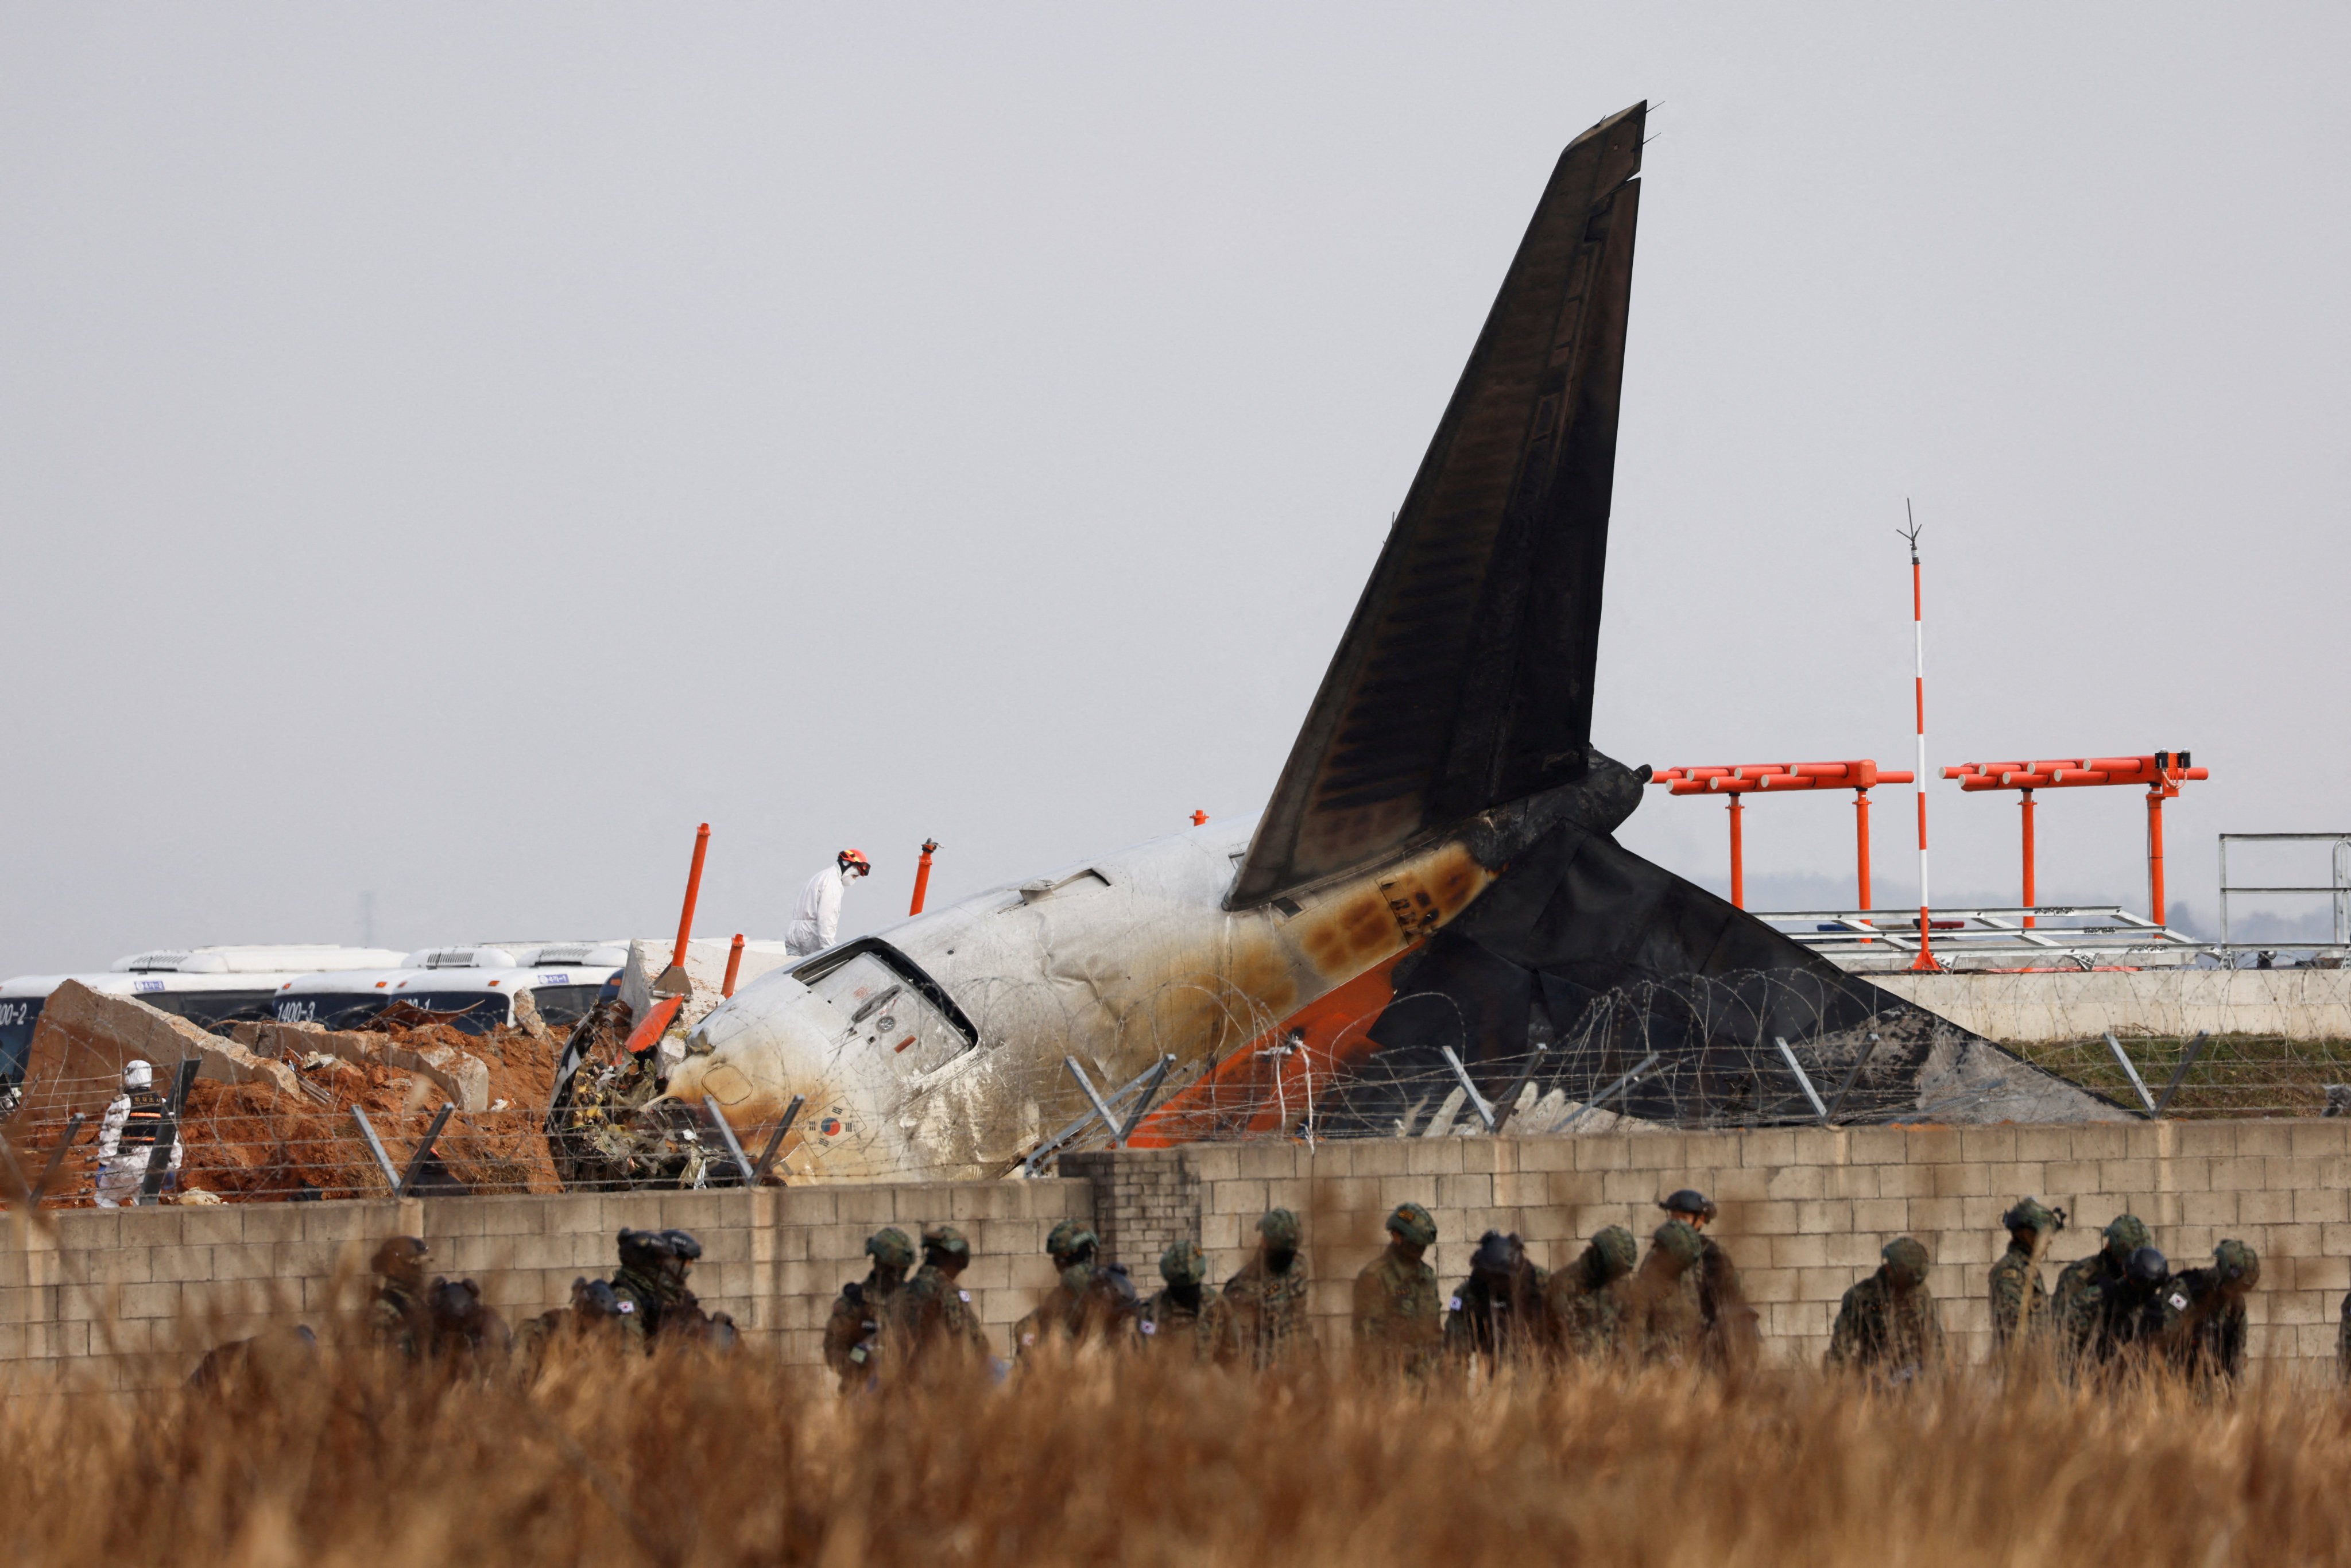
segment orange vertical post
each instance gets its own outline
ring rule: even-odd
[[[2032,790],[2027,789],[2021,791],[2022,846],[2022,902],[2028,910],[2037,904],[2035,861],[2034,821],[2034,803]],[[2037,919],[2028,913],[2022,922],[2026,928],[2034,927]]]
[[[1858,902],[1857,908],[1865,913],[1872,908],[1872,880],[1869,820],[1869,800],[1866,788],[1855,790],[1856,831],[1856,861]]]
[[[733,938],[728,959],[722,983],[722,998],[730,998],[736,986],[745,945],[745,938],[742,933],[736,933]]]
[[[697,900],[710,831],[709,825],[705,821],[698,829],[680,922],[672,958],[672,966],[681,966],[685,956]]]
[[[2148,817],[2148,860],[2151,915],[2158,925],[2167,925],[2162,818],[2163,789],[2159,783],[2147,793]]]
[[[933,862],[933,856],[938,846],[936,842],[926,839],[922,845],[909,912],[910,916],[921,915],[924,910],[929,876]]]
[[[1743,909],[1742,806],[1740,795],[1735,792],[1729,795],[1728,806],[1729,827],[1730,900],[1736,907]]]

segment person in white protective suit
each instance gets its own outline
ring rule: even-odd
[[[117,1207],[135,1197],[147,1172],[150,1157],[164,1120],[163,1097],[155,1090],[153,1067],[144,1060],[134,1059],[125,1065],[120,1079],[121,1092],[111,1101],[102,1119],[98,1145],[99,1163],[94,1199],[99,1207]],[[183,1145],[175,1138],[171,1148],[167,1170],[176,1173],[182,1166]]]
[[[845,849],[837,855],[835,864],[818,873],[803,886],[786,934],[788,954],[800,957],[820,952],[835,944],[846,881],[869,874],[872,867],[862,852],[855,849]]]

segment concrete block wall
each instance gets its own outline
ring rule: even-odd
[[[963,1281],[1001,1351],[1011,1325],[1054,1283],[1042,1239],[1064,1217],[1091,1221],[1092,1187],[1083,1181],[1039,1181],[624,1194],[59,1211],[49,1232],[11,1216],[0,1258],[0,1381],[70,1368],[108,1386],[151,1385],[182,1377],[203,1349],[274,1320],[308,1322],[323,1335],[344,1327],[364,1297],[367,1260],[386,1235],[421,1234],[432,1247],[434,1272],[475,1278],[510,1323],[567,1301],[574,1277],[611,1273],[620,1228],[684,1228],[705,1249],[691,1281],[707,1309],[730,1311],[747,1337],[796,1363],[819,1363],[822,1327],[840,1284],[865,1272],[864,1238],[893,1223],[915,1238],[925,1222],[956,1223],[972,1239],[976,1256]]]
[[[863,1274],[863,1239],[881,1225],[952,1221],[971,1236],[976,1260],[965,1279],[1001,1352],[1016,1322],[1053,1283],[1042,1238],[1064,1217],[1091,1223],[1144,1290],[1155,1288],[1158,1250],[1193,1222],[1218,1282],[1241,1264],[1264,1209],[1286,1206],[1301,1215],[1320,1332],[1343,1344],[1352,1276],[1380,1249],[1385,1213],[1407,1197],[1430,1207],[1441,1229],[1433,1262],[1449,1289],[1484,1229],[1518,1231],[1539,1265],[1562,1266],[1604,1224],[1625,1224],[1645,1239],[1661,1218],[1656,1200],[1685,1185],[1710,1193],[1722,1208],[1714,1232],[1739,1263],[1776,1361],[1817,1360],[1843,1291],[1875,1268],[1886,1239],[1916,1235],[1936,1264],[1930,1281],[1961,1354],[1982,1356],[1990,1340],[1983,1276],[2005,1240],[1997,1216],[2025,1194],[2068,1208],[2075,1222],[2054,1245],[2046,1274],[2095,1247],[2097,1228],[2125,1208],[2144,1218],[2178,1267],[2206,1261],[2218,1239],[2242,1239],[2261,1251],[2264,1278],[2251,1304],[2252,1353],[2331,1377],[2337,1311],[2351,1277],[2351,1119],[1608,1134],[1577,1138],[1456,1137],[1300,1145],[1287,1141],[1066,1156],[1060,1179],[995,1183],[814,1186],[763,1190],[60,1211],[52,1233],[9,1219],[0,1259],[0,1378],[78,1365],[103,1382],[152,1384],[182,1375],[204,1344],[239,1335],[270,1312],[334,1328],[336,1279],[357,1280],[383,1235],[420,1233],[434,1245],[436,1271],[474,1277],[511,1321],[564,1302],[574,1275],[609,1272],[620,1227],[690,1228],[706,1249],[694,1284],[707,1305],[733,1312],[747,1337],[796,1363],[815,1364],[829,1303],[843,1281]]]
[[[2252,1354],[2331,1377],[2338,1309],[2351,1283],[2351,1121],[2309,1120],[2029,1126],[1811,1129],[1526,1139],[1459,1138],[1202,1146],[1178,1151],[1200,1182],[1202,1241],[1219,1282],[1249,1255],[1257,1217],[1270,1206],[1293,1208],[1304,1220],[1319,1328],[1332,1345],[1344,1341],[1352,1277],[1385,1243],[1381,1223],[1395,1203],[1410,1198],[1431,1208],[1441,1234],[1431,1260],[1447,1290],[1461,1281],[1478,1238],[1489,1228],[1520,1233],[1537,1264],[1552,1269],[1572,1260],[1599,1228],[1623,1223],[1646,1241],[1662,1218],[1656,1201],[1683,1186],[1705,1190],[1721,1207],[1712,1232],[1738,1261],[1775,1361],[1818,1361],[1844,1291],[1878,1266],[1880,1246],[1899,1234],[1917,1237],[1936,1265],[1929,1281],[1960,1354],[1980,1359],[1991,1343],[1985,1276],[2007,1240],[1998,1217],[2022,1195],[2066,1208],[2074,1222],[2054,1242],[2044,1276],[2096,1248],[2098,1230],[2119,1211],[2139,1214],[2177,1268],[2207,1263],[2219,1239],[2244,1239],[2262,1254],[2263,1279],[2250,1305]]]

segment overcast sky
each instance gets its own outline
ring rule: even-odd
[[[696,821],[715,830],[700,931],[779,935],[800,882],[845,843],[875,860],[849,924],[903,914],[918,841],[942,841],[934,903],[1264,801],[1558,149],[1598,118],[1646,97],[1651,114],[1594,737],[1614,756],[1653,765],[1910,756],[1905,497],[1926,528],[1930,762],[2188,747],[2215,773],[2169,809],[2174,896],[2210,914],[2216,832],[2351,828],[2342,699],[2350,110],[2345,7],[1166,6],[7,5],[0,28],[0,974],[96,967],[147,946],[360,938],[364,894],[385,944],[668,930]],[[2145,901],[2141,794],[2112,789],[2044,798],[2042,895]],[[1851,874],[1850,796],[1765,800],[1748,816],[1750,875],[1790,889]],[[1938,892],[2014,897],[2015,807],[1936,786]],[[1721,809],[1656,791],[1624,832],[1633,848],[1720,886]],[[1911,897],[1907,791],[1881,792],[1880,903]]]

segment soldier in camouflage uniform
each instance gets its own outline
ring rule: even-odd
[[[1719,1369],[1750,1364],[1760,1350],[1761,1337],[1757,1312],[1745,1301],[1740,1276],[1728,1251],[1704,1233],[1719,1214],[1715,1203],[1695,1189],[1679,1189],[1658,1204],[1670,1217],[1687,1223],[1699,1236],[1700,1256],[1696,1267],[1684,1272],[1682,1289],[1690,1297],[1703,1328],[1703,1354],[1708,1364]]]
[[[1937,1304],[1925,1284],[1929,1263],[1923,1245],[1905,1236],[1885,1245],[1881,1268],[1845,1291],[1834,1328],[1824,1364],[1828,1369],[1862,1372],[1899,1383],[1936,1369],[1942,1361],[1946,1346]]]
[[[1307,1317],[1309,1281],[1299,1256],[1301,1226],[1291,1210],[1276,1208],[1262,1216],[1258,1225],[1260,1239],[1257,1251],[1226,1284],[1222,1300],[1229,1314],[1224,1358],[1258,1370],[1311,1359],[1314,1345]]]
[[[1079,1302],[1076,1336],[1080,1343],[1102,1344],[1123,1350],[1138,1349],[1143,1341],[1140,1331],[1144,1304],[1123,1263],[1096,1261]]]
[[[1353,1285],[1353,1321],[1358,1354],[1365,1366],[1420,1378],[1437,1364],[1444,1341],[1443,1309],[1434,1270],[1423,1260],[1426,1250],[1437,1239],[1437,1228],[1427,1210],[1415,1202],[1400,1204],[1384,1221],[1390,1242],[1380,1256],[1360,1271]]]
[[[1992,1267],[1990,1277],[1990,1306],[1996,1350],[2002,1351],[2032,1343],[2049,1328],[2049,1298],[2038,1266],[2052,1239],[2064,1225],[2064,1215],[2027,1197],[2011,1208],[2001,1218],[2011,1238],[2006,1252]]]
[[[656,1231],[623,1229],[618,1235],[620,1268],[611,1281],[622,1332],[626,1340],[650,1352],[657,1339],[668,1343],[716,1337],[732,1342],[732,1321],[724,1314],[706,1317],[686,1282],[689,1268],[701,1257],[701,1246],[690,1233],[676,1228]]]
[[[1207,1262],[1198,1244],[1187,1239],[1171,1243],[1163,1252],[1158,1265],[1165,1286],[1144,1303],[1139,1327],[1147,1345],[1162,1354],[1201,1361],[1214,1360],[1228,1333],[1228,1313],[1221,1300],[1203,1289]]]
[[[1628,1304],[1631,1277],[1638,1260],[1637,1242],[1625,1227],[1610,1226],[1598,1232],[1573,1263],[1551,1274],[1545,1297],[1556,1349],[1571,1358],[1607,1355],[1618,1350]]]
[[[2246,1298],[2260,1281],[2260,1260],[2253,1248],[2238,1240],[2222,1240],[2216,1249],[2212,1267],[2182,1270],[2172,1277],[2173,1292],[2179,1300],[2172,1303],[2179,1318],[2171,1331],[2170,1354],[2179,1369],[2200,1381],[2218,1378],[2232,1385],[2243,1375],[2247,1336]]]
[[[371,1335],[377,1345],[414,1360],[425,1354],[431,1346],[431,1323],[425,1302],[428,1287],[424,1268],[431,1256],[427,1243],[413,1236],[396,1236],[382,1241],[371,1259],[371,1270],[381,1280],[371,1302]]]
[[[527,1319],[516,1333],[516,1348],[528,1364],[538,1365],[558,1343],[582,1349],[590,1344],[608,1345],[618,1339],[622,1316],[618,1297],[606,1281],[576,1276],[570,1292],[569,1304]]]
[[[940,1351],[985,1362],[991,1354],[987,1334],[971,1305],[969,1293],[956,1282],[970,1260],[969,1242],[959,1229],[950,1225],[935,1224],[923,1230],[923,1266],[891,1299],[886,1319],[902,1373]]]
[[[1643,1361],[1668,1364],[1692,1364],[1703,1357],[1706,1336],[1705,1326],[1695,1294],[1683,1287],[1683,1281],[1703,1258],[1703,1244],[1696,1229],[1681,1218],[1671,1218],[1655,1231],[1651,1247],[1629,1287],[1626,1322],[1633,1328],[1628,1348],[1636,1348]]]
[[[2185,1293],[2172,1283],[2168,1261],[2158,1249],[2148,1245],[2135,1249],[2126,1260],[2121,1281],[2086,1285],[2076,1298],[2076,1312],[2090,1323],[2083,1346],[2088,1365],[2113,1374],[2164,1364],[2177,1337],[2174,1331],[2188,1302]]]
[[[2077,1357],[2088,1353],[2100,1331],[2103,1291],[2123,1283],[2128,1260],[2137,1249],[2149,1246],[2151,1239],[2144,1222],[2127,1213],[2117,1216],[2103,1231],[2101,1249],[2063,1269],[2050,1298],[2051,1319],[2057,1345],[2067,1356]]]
[[[1486,1231],[1471,1260],[1470,1275],[1449,1300],[1444,1339],[1448,1353],[1462,1359],[1483,1355],[1490,1365],[1505,1359],[1529,1359],[1546,1352],[1552,1341],[1546,1303],[1547,1273],[1528,1260],[1519,1236]]]
[[[902,1231],[892,1226],[869,1236],[864,1249],[872,1261],[865,1280],[845,1283],[833,1304],[822,1336],[824,1364],[837,1375],[842,1392],[871,1383],[879,1373],[883,1327],[893,1298],[902,1290],[915,1257],[913,1245]]]
[[[1042,1301],[1014,1326],[1013,1347],[1016,1358],[1028,1354],[1044,1341],[1078,1336],[1082,1332],[1086,1295],[1092,1281],[1099,1241],[1093,1232],[1072,1220],[1063,1219],[1050,1232],[1044,1248],[1059,1273],[1057,1282]]]

